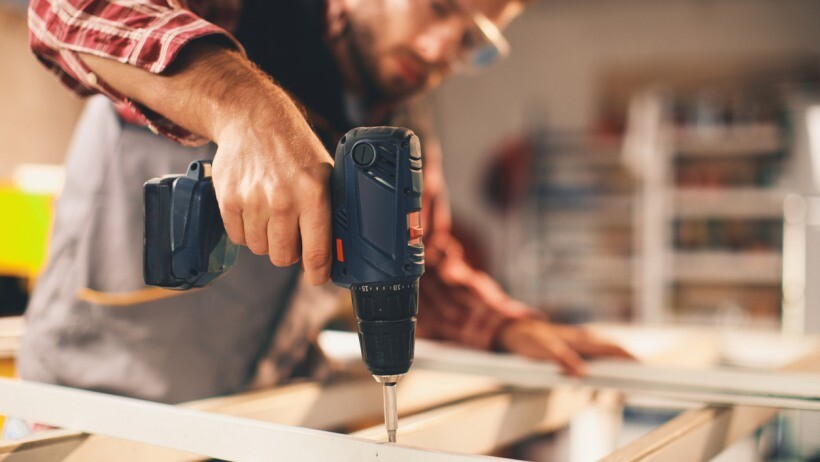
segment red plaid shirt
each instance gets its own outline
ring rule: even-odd
[[[158,114],[137,105],[102,81],[78,57],[77,52],[88,53],[136,66],[153,73],[162,73],[174,60],[181,49],[192,40],[206,36],[220,36],[242,52],[242,47],[229,32],[235,28],[241,8],[241,0],[89,0],[32,0],[29,11],[30,45],[38,59],[72,91],[82,96],[102,93],[133,114],[153,131],[185,144],[198,144],[205,141]],[[465,262],[461,246],[451,233],[450,218],[438,146],[433,144],[425,148],[425,183],[423,203],[427,272],[421,282],[421,303],[424,313],[419,318],[418,332],[423,336],[452,340],[479,348],[491,348],[501,327],[510,320],[532,315],[531,309],[509,298],[489,276],[472,268]]]

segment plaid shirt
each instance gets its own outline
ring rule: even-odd
[[[171,0],[32,0],[29,11],[30,45],[38,59],[71,90],[81,96],[102,93],[117,103],[127,117],[144,124],[151,130],[184,144],[200,144],[206,141],[183,129],[164,117],[136,104],[98,78],[77,56],[79,51],[127,63],[153,73],[162,73],[173,61],[183,47],[194,39],[206,36],[219,36],[242,52],[242,47],[230,33],[237,26],[241,6],[239,0]],[[450,212],[446,197],[439,150],[435,142],[425,147],[425,183],[423,203],[427,272],[421,281],[422,314],[419,318],[418,333],[423,336],[456,341],[474,347],[486,349],[493,347],[500,328],[510,320],[533,315],[533,310],[509,298],[489,276],[472,268],[465,262],[460,244],[451,234]]]

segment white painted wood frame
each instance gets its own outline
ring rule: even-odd
[[[0,413],[19,416],[38,422],[87,433],[105,435],[233,461],[266,461],[274,458],[285,461],[303,461],[382,462],[386,460],[401,462],[447,462],[502,459],[426,450],[394,444],[386,444],[340,434],[194,410],[185,408],[46,384],[0,379]]]
[[[563,384],[555,388],[549,375],[556,372],[537,369],[545,364],[517,364],[518,358],[491,355],[493,358],[479,357],[475,365],[469,361],[469,355],[476,352],[423,350],[416,357],[426,358],[428,355],[441,363],[457,360],[463,366],[465,360],[472,372],[490,377],[475,377],[481,391],[476,397],[474,389],[458,401],[408,417],[405,408],[400,425],[400,443],[457,452],[485,452],[538,431],[548,431],[563,426],[574,411],[591,402],[592,389],[576,382],[558,382]],[[657,430],[614,452],[605,461],[704,460],[768,421],[777,411],[770,408],[748,407],[749,406],[719,407],[717,405],[687,412]],[[342,389],[343,383],[324,388],[334,388],[334,391],[324,389],[316,384],[299,384],[305,397],[317,389],[334,406],[334,413],[306,413],[304,409],[319,409],[317,401],[303,400],[302,405],[292,404],[292,414],[283,411],[271,394],[269,406],[261,406],[247,395],[205,400],[198,405],[217,412],[226,412],[254,418],[290,415],[288,424],[303,425],[313,419],[314,426],[324,423],[321,420],[335,418],[344,423],[357,410],[373,406],[368,411],[376,426],[354,434],[352,441],[362,442],[355,437],[383,438],[383,430],[378,416],[382,410],[379,393],[368,393],[369,378],[351,387],[364,388],[362,396],[371,396],[359,402],[350,398],[350,391],[331,397]],[[105,444],[87,445],[91,441],[103,441],[110,447],[118,448],[119,454],[138,454],[151,446],[98,436],[86,437],[61,430],[52,439],[28,442],[29,448],[18,448],[13,453],[16,461],[43,460],[18,458],[37,447],[39,455],[46,449],[59,457],[53,460],[93,460],[89,458],[71,458],[83,453],[71,446],[78,441],[95,450],[84,454],[104,454]],[[701,371],[677,370],[683,380],[695,381],[695,387],[719,389],[737,376],[710,376],[693,379],[685,377]],[[792,371],[818,370],[818,349],[801,350],[798,356],[803,358],[787,368]],[[434,372],[424,370],[424,358],[408,377],[399,404],[415,401],[412,385],[414,374],[430,374]],[[633,372],[616,365],[614,370],[599,369],[599,377],[618,378],[618,374],[649,372],[651,375],[662,370],[643,366]],[[812,391],[788,381],[776,385],[783,388],[777,392],[812,398]],[[196,460],[199,456],[154,448],[170,458],[143,457],[134,460]],[[441,377],[427,382],[426,392],[422,386],[415,396],[422,397],[452,382]],[[525,385],[536,390],[499,391],[495,384],[499,381],[510,384]],[[656,385],[675,385],[677,378],[655,377]],[[350,413],[335,413],[335,407],[339,402],[355,410]],[[443,458],[430,460],[457,460],[463,456],[453,454],[434,453]],[[283,390],[254,392],[286,395]],[[448,397],[458,399],[457,385]],[[0,443],[0,460],[7,454]],[[70,456],[59,459],[60,449]],[[535,377],[524,377],[528,368]],[[351,363],[361,367],[358,357]],[[458,366],[448,365],[448,370],[458,369]],[[814,380],[816,375],[802,376]],[[299,399],[282,399],[296,403]]]
[[[708,406],[684,412],[655,430],[620,448],[604,458],[601,462],[632,462],[667,461],[676,462],[705,461],[709,460],[737,441],[753,432],[777,415],[778,409],[763,407],[739,406]],[[798,371],[820,371],[820,350],[815,350],[802,356],[781,369],[779,373]]]
[[[288,425],[327,430],[362,422],[376,422],[381,419],[383,410],[378,385],[370,376],[326,384],[308,382],[185,403],[181,406],[186,408]],[[0,441],[0,461],[10,457],[19,462],[49,460],[61,460],[65,462],[78,462],[92,460],[117,460],[121,462],[153,461],[164,462],[177,462],[202,459],[201,455],[100,435],[92,435],[66,430],[52,430],[17,441]],[[499,387],[491,379],[434,372],[419,371],[410,374],[400,383],[402,398],[399,403],[400,414],[405,415],[469,397],[498,391]]]
[[[414,370],[428,370],[475,375],[492,378],[504,385],[534,389],[546,390],[561,386],[584,386],[616,389],[626,392],[637,392],[675,399],[734,405],[740,404],[811,410],[820,410],[820,374],[795,371],[781,371],[777,374],[765,371],[718,369],[684,369],[643,364],[635,362],[603,360],[589,361],[587,369],[587,376],[581,379],[565,376],[555,364],[531,360],[519,356],[473,350],[427,341],[417,341]],[[320,338],[322,347],[353,363],[359,360],[356,351],[358,344],[355,333],[325,331]]]

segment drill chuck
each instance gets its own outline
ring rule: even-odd
[[[363,361],[370,373],[376,376],[389,376],[405,374],[409,369],[413,361],[416,318],[418,306],[418,279],[405,282],[354,284],[350,287],[353,305],[358,321],[358,331]]]

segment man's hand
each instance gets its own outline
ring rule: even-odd
[[[263,115],[280,110],[278,106],[251,111],[252,120],[239,119],[227,129],[222,131],[217,142],[219,146],[212,170],[215,190],[226,231],[233,242],[247,246],[257,255],[267,254],[275,266],[291,266],[301,258],[307,280],[312,284],[322,284],[329,279],[331,260],[331,231],[329,181],[332,168],[332,161],[326,150],[301,117],[294,121],[273,121]]]
[[[567,374],[575,376],[583,376],[586,372],[585,364],[581,356],[591,357],[604,356],[634,360],[635,358],[623,348],[597,337],[585,329],[572,326],[552,324],[544,321],[526,319],[511,322],[502,329],[498,342],[500,347],[504,350],[534,359],[555,361]]]
[[[88,54],[80,54],[81,60],[114,89],[191,131],[215,142],[219,146],[212,170],[215,191],[227,233],[233,242],[247,246],[256,254],[267,254],[275,266],[290,266],[301,258],[308,282],[319,285],[329,280],[331,261],[331,234],[329,180],[332,167],[332,158],[310,128],[294,101],[268,77],[238,52],[208,41],[196,41],[185,47],[171,66],[160,76],[135,67]]]

